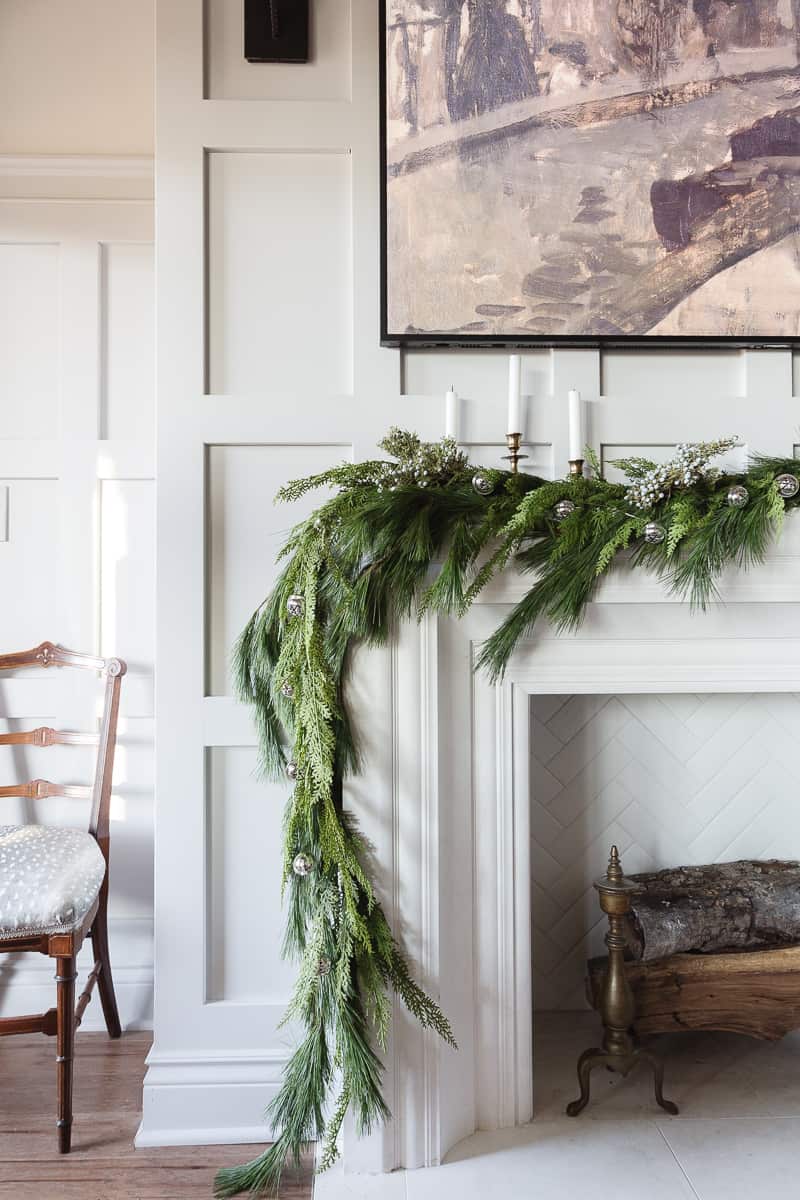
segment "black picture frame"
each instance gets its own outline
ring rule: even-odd
[[[795,349],[800,345],[800,335],[763,335],[741,336],[734,335],[560,334],[519,334],[411,332],[393,331],[388,328],[388,293],[389,287],[388,228],[387,117],[387,0],[378,0],[379,112],[380,216],[380,345],[385,348],[452,349],[497,349],[514,350],[560,348],[607,348],[633,350],[744,349],[784,348]]]

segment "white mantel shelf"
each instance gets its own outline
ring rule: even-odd
[[[725,571],[719,581],[718,600],[724,603],[780,603],[797,601],[800,596],[800,525],[795,511],[787,514],[782,530],[769,550],[763,563],[747,569],[731,568]],[[629,569],[624,556],[600,582],[593,603],[600,604],[683,604],[682,600],[669,590],[668,583],[641,568]],[[502,604],[517,603],[529,590],[532,577],[510,569],[494,578],[481,595],[481,602]]]

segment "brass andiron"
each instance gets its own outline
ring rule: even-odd
[[[506,437],[509,454],[503,457],[503,461],[509,461],[510,465],[510,471],[515,474],[518,474],[518,465],[520,460],[526,459],[529,456],[520,452],[521,439],[522,435],[518,431],[511,433],[507,433]]]
[[[601,998],[601,1014],[605,1031],[601,1048],[588,1049],[580,1056],[577,1069],[580,1091],[580,1097],[567,1105],[566,1114],[575,1117],[587,1106],[590,1096],[590,1074],[595,1067],[603,1065],[625,1077],[640,1062],[645,1062],[653,1070],[655,1098],[659,1106],[672,1115],[679,1113],[677,1106],[663,1097],[664,1064],[656,1055],[636,1044],[631,1029],[635,1016],[635,1003],[624,965],[626,919],[631,907],[631,896],[637,889],[632,881],[624,877],[617,847],[612,846],[606,875],[595,882],[601,908],[608,918],[609,928],[605,939],[608,950],[608,965]]]

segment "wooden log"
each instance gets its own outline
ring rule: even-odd
[[[705,955],[681,954],[654,963],[634,962],[626,963],[626,972],[632,988],[636,1009],[633,1031],[639,1036],[686,1031],[728,1031],[774,1042],[800,1026],[800,946],[754,952]],[[592,1007],[599,1010],[607,959],[600,956],[588,962],[587,996]]]
[[[681,953],[764,948],[800,943],[800,862],[742,860],[737,862],[675,868],[632,876],[642,891],[632,899],[630,949],[634,958],[650,961]]]

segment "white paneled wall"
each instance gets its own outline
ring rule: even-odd
[[[266,920],[259,925],[258,953],[251,954],[253,924],[242,920],[242,911],[270,912],[274,905],[274,881],[282,860],[281,824],[273,819],[276,808],[280,806],[282,789],[266,788],[256,777],[256,750],[251,747],[232,746],[208,749],[208,840],[210,880],[207,917],[209,936],[208,971],[206,996],[209,1003],[280,1003],[293,983],[293,967],[280,958],[282,930],[278,923]]]
[[[209,153],[208,158],[208,210],[209,388],[212,393],[262,394],[266,379],[276,395],[310,391],[328,394],[351,393],[353,376],[351,208],[350,156],[345,151],[313,153]]]
[[[112,966],[123,1026],[148,1026],[152,1020],[153,832],[154,487],[154,314],[153,213],[151,200],[87,200],[88,189],[105,194],[105,163],[82,160],[73,179],[69,161],[0,160],[0,648],[4,653],[50,639],[78,649],[126,658],[130,671],[123,684],[120,728],[111,811],[111,892],[109,917]],[[46,724],[78,729],[95,719],[92,711],[75,710],[51,673],[39,672],[24,690],[0,679],[0,725],[4,730]],[[5,783],[43,777],[79,782],[91,779],[92,757],[81,751],[8,747],[0,751],[0,776]],[[0,1013],[41,1011],[54,1004],[53,963],[27,955],[4,962],[0,976]],[[6,800],[2,822],[37,820],[81,826],[89,822],[86,806],[60,798],[35,804]],[[83,1027],[104,1028],[98,1003],[88,1008]],[[113,167],[117,189],[123,185],[124,164]],[[142,164],[138,162],[135,195],[141,192]],[[8,199],[24,190],[31,199]]]
[[[292,971],[280,963],[279,830],[286,787],[255,782],[251,719],[232,699],[227,667],[233,639],[275,576],[274,556],[285,533],[307,508],[273,508],[272,497],[283,482],[345,458],[368,458],[390,424],[408,425],[430,439],[443,433],[444,392],[452,383],[463,398],[462,439],[474,460],[497,464],[504,451],[507,356],[499,351],[394,351],[379,347],[378,7],[374,0],[312,0],[317,48],[307,66],[247,64],[242,57],[241,5],[221,0],[158,0],[158,385],[159,505],[158,706],[162,744],[158,767],[156,1039],[146,1082],[141,1144],[258,1139],[262,1115],[293,1041],[278,1024],[291,989]],[[607,458],[649,446],[659,455],[676,442],[738,431],[752,449],[787,452],[800,440],[790,351],[696,350],[689,352],[541,349],[523,354],[527,467],[547,477],[563,473],[567,460],[567,390],[579,387],[588,401],[590,437]],[[394,821],[407,788],[418,793],[418,779],[403,782],[405,742],[399,713],[392,710],[394,652],[375,653],[359,677],[357,703],[365,719],[369,769],[349,793],[390,876]],[[410,1066],[389,1054],[387,1089],[404,1130],[420,1118]],[[384,1141],[349,1155],[350,1164],[375,1169],[397,1165],[400,1142],[390,1129]],[[389,912],[414,945],[414,884],[404,882],[385,896]]]
[[[101,314],[103,408],[101,413],[103,438],[151,443],[154,437],[155,418],[154,358],[154,248],[150,245],[118,243],[104,246],[102,260],[102,283],[104,302]]]
[[[38,243],[16,244],[10,242],[0,246],[0,277],[4,282],[0,304],[3,338],[0,347],[0,387],[3,397],[3,434],[10,438],[42,437],[42,430],[55,425],[58,414],[58,306],[59,252],[57,244]]]
[[[617,842],[627,873],[740,858],[800,857],[800,812],[796,803],[797,741],[800,730],[800,698],[794,695],[711,694],[702,695],[536,696],[531,701],[531,798],[533,961],[535,1003],[541,1009],[585,1007],[584,984],[587,957],[605,952],[603,941],[607,927],[591,882],[604,871],[611,844]]]
[[[276,558],[294,523],[307,517],[322,497],[311,494],[293,506],[274,505],[274,496],[282,476],[320,473],[350,455],[349,444],[299,447],[254,444],[248,445],[210,445],[207,454],[208,533],[208,590],[207,597],[208,695],[230,696],[229,657],[235,638],[265,595],[265,579],[274,578]]]

